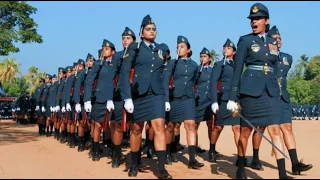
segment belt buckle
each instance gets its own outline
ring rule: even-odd
[[[265,73],[266,75],[267,73],[267,72],[271,71],[270,70],[269,66],[263,66],[263,70]]]

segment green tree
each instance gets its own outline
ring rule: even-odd
[[[313,56],[308,64],[307,63],[306,70],[306,75],[308,80],[314,79],[317,75],[320,75],[320,56],[314,56],[314,58]]]
[[[314,95],[312,91],[312,86],[311,81],[309,81],[302,79],[298,78],[294,78],[289,80],[288,81],[288,88],[287,86],[288,91],[291,96],[290,99],[292,103],[299,104],[303,104],[308,103],[314,101]]]
[[[38,26],[30,16],[36,13],[37,9],[29,5],[24,1],[0,1],[0,35],[1,33],[0,40],[0,56],[7,56],[11,52],[15,53],[19,52],[19,48],[12,44],[18,42],[25,43],[32,43],[30,42],[43,43],[42,36],[37,33],[36,27]]]
[[[11,59],[7,58],[3,60],[4,61],[0,63],[0,81],[5,82],[12,82],[16,80],[18,75],[21,75],[20,69],[20,65],[22,64],[17,63],[16,59]]]

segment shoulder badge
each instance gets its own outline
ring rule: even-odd
[[[129,53],[128,53],[124,55],[123,54],[123,58],[127,58],[129,55]]]

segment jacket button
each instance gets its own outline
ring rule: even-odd
[[[252,74],[249,75],[252,76]]]
[[[156,58],[153,57],[152,59],[154,60]]]
[[[154,54],[154,52],[151,53]]]
[[[283,71],[281,68],[281,73]]]
[[[206,94],[208,93],[207,91]]]
[[[184,77],[187,78],[187,76]]]
[[[152,64],[152,68],[154,65],[155,64]]]
[[[184,66],[187,67],[187,65]]]
[[[280,64],[282,63],[281,61]]]
[[[187,73],[187,70],[186,71]]]
[[[265,47],[268,45],[264,44]]]
[[[186,81],[185,84],[187,84]]]
[[[266,56],[268,56],[268,53],[266,53]]]
[[[265,63],[265,67],[266,66],[269,64]]]
[[[153,70],[152,70],[149,72],[153,72]]]

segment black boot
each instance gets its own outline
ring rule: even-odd
[[[209,156],[208,161],[212,163],[217,163],[216,158],[216,154],[213,152],[209,152],[208,155]]]
[[[311,164],[305,164],[301,162],[298,163],[292,166],[292,174],[295,175],[301,175],[301,172],[307,171],[313,168],[313,165]]]
[[[84,137],[79,137],[79,141],[78,152],[83,152],[85,149],[85,147],[84,144],[85,146],[84,141]]]
[[[75,144],[76,146],[75,141],[75,134],[74,133],[70,133],[70,142],[69,147],[71,148],[75,148]]]
[[[93,142],[93,149],[92,160],[95,161],[99,161],[100,159],[100,154],[99,149],[100,151],[100,146],[99,142]]]
[[[121,145],[114,145],[112,156],[112,168],[118,168],[120,165],[120,157],[121,149]]]

